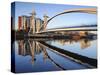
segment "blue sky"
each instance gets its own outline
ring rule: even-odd
[[[73,5],[66,5],[68,4],[64,5],[60,4],[61,5],[57,4],[50,4],[38,3],[34,3],[20,2],[16,2],[15,9],[15,13],[16,11],[15,16],[15,29],[19,28],[18,27],[18,16],[24,15],[28,15],[30,16],[29,12],[30,13],[33,11],[31,10],[35,10],[36,14],[36,17],[43,19],[43,15],[46,14],[50,17],[51,17],[60,12],[63,12],[64,10],[78,8],[97,8],[93,6],[81,6],[77,5],[79,6]],[[83,13],[70,13],[68,14],[64,14],[59,16],[55,18],[49,22],[47,27],[48,29],[51,28],[68,27],[71,26],[79,25],[92,24],[96,24],[97,22],[97,15],[93,14]]]

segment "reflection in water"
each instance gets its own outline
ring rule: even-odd
[[[55,41],[64,46],[65,45],[73,44],[79,42],[80,44],[81,49],[84,49],[91,46],[91,41],[95,39],[89,40],[91,39],[61,39],[59,40],[55,40]]]
[[[16,62],[16,65],[20,65],[18,66],[16,71],[19,72],[26,72],[25,69],[24,68],[25,66],[22,66],[18,63],[21,62],[26,64],[24,64],[23,65],[27,64],[25,65],[27,65],[28,68],[29,66],[29,69],[27,69],[27,72],[32,71],[30,72],[35,71],[44,71],[59,70],[74,69],[80,69],[89,68],[86,65],[80,64],[76,62],[71,60],[68,58],[66,58],[56,52],[56,53],[51,51],[48,47],[42,44],[38,41],[42,41],[38,39],[34,40],[36,39],[25,39],[23,40],[16,40],[15,42],[17,43],[18,47],[18,54],[16,55],[16,59],[18,62]],[[95,45],[93,45],[93,41],[97,39],[78,39],[74,38],[72,39],[59,39],[53,40],[55,39],[47,40],[47,39],[45,40],[43,39],[44,42],[50,45],[57,46],[59,48],[63,47],[64,45],[64,49],[71,51],[70,49],[65,46],[72,47],[70,46],[71,44],[73,48],[75,47],[80,50],[80,51],[79,52],[81,56],[81,54],[83,54],[88,51],[89,48],[91,48]],[[94,53],[95,54],[90,53],[90,55],[88,54],[85,56],[90,56],[92,59],[91,54],[93,55],[97,55]],[[78,42],[79,44],[79,45],[81,49],[80,49],[77,47],[75,45],[77,45]],[[74,52],[76,51],[77,53],[77,50],[71,50]],[[31,56],[31,61],[29,57],[29,56]],[[97,49],[93,50],[93,51],[97,51],[95,50]],[[85,52],[81,52],[80,52],[81,51],[83,51]],[[40,68],[37,67],[41,66],[40,67]],[[20,67],[21,69],[21,70],[19,69]],[[19,57],[22,56],[24,57]],[[31,66],[34,65],[33,67]],[[83,48],[84,50],[82,50]],[[87,50],[85,50],[86,48]],[[28,58],[28,62],[27,60]],[[43,59],[43,63],[42,61]],[[43,65],[44,63],[44,67]],[[30,62],[32,63],[29,63]],[[30,65],[31,64],[33,65]],[[73,66],[70,66],[71,65]]]
[[[51,45],[61,48],[67,50],[71,52],[80,54],[84,56],[88,56],[86,57],[97,59],[97,38],[96,37],[94,38],[90,38],[92,39],[87,38],[81,39],[64,39],[56,40],[51,42]],[[47,44],[49,42],[48,40]]]
[[[35,55],[38,54],[40,54],[43,50],[44,55],[44,59],[48,58],[47,57],[46,52],[44,52],[44,50],[45,48],[41,46],[41,48],[38,42],[31,40],[19,40],[18,43],[19,50],[17,51],[19,51],[18,54],[23,56],[30,55],[32,58],[32,64],[33,62],[33,65],[36,60]]]
[[[91,44],[89,40],[86,40],[84,39],[80,41],[81,48],[84,49],[90,46],[91,46]]]
[[[32,64],[34,64],[36,60],[35,55],[37,55],[41,53],[42,51],[43,53],[43,60],[46,61],[44,60],[49,59],[54,65],[63,70],[66,70],[62,67],[51,58],[48,54],[46,50],[46,47],[39,43],[40,42],[34,41],[31,39],[28,40],[20,40],[18,41],[19,53],[18,54],[23,56],[30,55],[32,58],[31,62],[32,60]]]

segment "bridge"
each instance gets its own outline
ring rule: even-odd
[[[83,27],[79,26],[75,27],[70,27],[60,28],[48,29],[44,31],[39,32],[35,32],[38,34],[45,33],[55,32],[59,32],[64,31],[62,32],[67,31],[97,31],[97,26],[96,25],[94,26],[81,26]]]
[[[97,12],[96,8],[81,8],[77,9],[72,9],[66,10],[55,15],[47,20],[48,16],[45,15],[44,18],[43,28],[44,30],[45,31],[48,24],[51,20],[58,16],[69,13],[73,13],[78,12],[83,13],[96,14],[97,14]],[[41,26],[40,31],[42,28]]]
[[[96,16],[97,12],[96,8],[79,8],[77,9],[69,9],[68,11],[68,9],[62,12],[58,13],[50,18],[46,15],[44,15],[44,20],[41,26],[42,27],[40,27],[38,32],[33,32],[37,29],[33,26],[35,26],[35,22],[34,17],[35,17],[35,13],[32,14],[32,24],[30,29],[28,33],[28,35],[31,35],[32,36],[34,34],[38,34],[47,33],[54,32],[67,31],[96,31],[97,30],[97,26],[93,27],[95,26],[90,26],[76,27],[68,27],[62,28],[48,29],[46,28],[49,22],[56,17],[64,14],[73,13],[78,12],[82,13],[95,14]],[[48,20],[48,18],[49,18],[49,19]],[[30,34],[30,33],[31,33],[32,34]]]

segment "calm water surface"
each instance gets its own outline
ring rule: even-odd
[[[15,66],[16,72],[31,72],[48,71],[52,71],[65,70],[80,69],[84,69],[88,68],[87,66],[76,62],[71,60],[71,59],[68,58],[61,55],[56,52],[53,52],[52,49],[50,49],[45,46],[39,42],[37,41],[39,40],[31,39],[24,39],[22,40],[16,40],[13,44],[13,49],[14,47],[13,51],[15,48],[15,64],[16,64]],[[45,42],[50,45],[66,50],[74,53],[80,54],[80,55],[95,59],[97,58],[97,50],[96,48],[97,44],[97,40],[95,39],[81,39],[77,40],[73,39],[74,40],[64,39],[54,40],[50,40],[46,39],[48,40],[42,40]]]

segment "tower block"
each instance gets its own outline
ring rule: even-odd
[[[31,22],[30,25],[31,23],[30,31],[31,29],[33,34],[34,34],[36,30],[35,29],[35,18],[36,14],[34,10],[33,10],[31,14],[32,14],[31,18]]]

